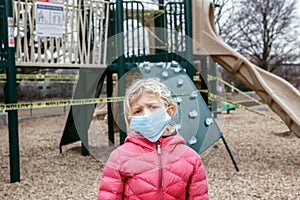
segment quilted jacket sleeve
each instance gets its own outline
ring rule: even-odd
[[[124,179],[122,177],[119,170],[120,166],[119,165],[119,160],[117,151],[113,151],[115,152],[112,152],[104,168],[101,181],[100,182],[100,186],[98,194],[98,200],[122,200],[123,198]]]
[[[198,155],[198,159],[196,159],[196,161],[194,171],[190,179],[190,182],[187,189],[187,199],[190,200],[207,200],[209,199],[208,194],[208,186],[206,178],[206,176],[203,164],[202,165],[202,161]]]

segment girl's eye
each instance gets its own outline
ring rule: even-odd
[[[133,112],[135,113],[133,114],[138,114],[142,111],[139,110],[137,110]]]
[[[139,109],[138,109],[133,111],[133,115],[137,115],[141,113],[143,111]]]
[[[154,110],[158,108],[158,106],[151,106],[151,109]]]

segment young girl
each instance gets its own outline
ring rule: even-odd
[[[105,166],[100,184],[98,196],[98,200],[157,200],[162,199],[167,200],[171,199],[182,200],[204,200],[208,199],[208,188],[203,164],[198,154],[193,150],[185,145],[185,141],[170,123],[172,117],[176,109],[177,104],[172,100],[170,91],[164,85],[154,78],[136,81],[126,92],[124,103],[124,112],[126,124],[129,131],[124,144],[120,146],[112,152]]]

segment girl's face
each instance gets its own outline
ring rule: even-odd
[[[148,115],[152,113],[156,112],[163,108],[167,108],[165,106],[156,94],[153,94],[148,92],[144,92],[141,96],[131,103],[131,113],[128,114],[131,116],[141,116]],[[174,108],[172,107],[168,107],[167,112],[171,117],[172,117],[174,110]]]

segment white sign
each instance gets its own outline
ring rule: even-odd
[[[36,32],[38,36],[58,37],[62,37],[63,35],[63,26],[64,10],[64,6],[62,5],[50,3],[38,2],[36,4]]]
[[[14,19],[12,17],[8,17],[7,21],[8,23],[8,47],[15,47],[14,34]]]

